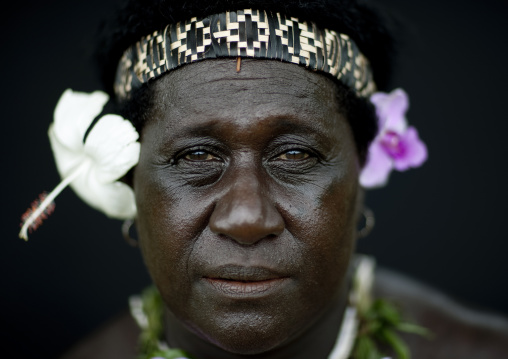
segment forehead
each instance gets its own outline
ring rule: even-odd
[[[205,122],[213,123],[228,118],[235,118],[237,122],[256,120],[260,123],[267,119],[279,118],[279,123],[284,123],[284,119],[291,119],[313,127],[324,124],[331,125],[342,112],[337,100],[337,87],[334,81],[323,75],[293,64],[283,63],[279,61],[243,59],[241,63],[241,70],[237,72],[237,59],[219,59],[204,61],[188,65],[167,74],[152,84],[153,120],[166,127],[192,127],[201,125]]]

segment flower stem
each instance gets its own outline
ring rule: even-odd
[[[48,194],[45,199],[41,202],[37,208],[25,221],[19,233],[19,237],[27,241],[28,239],[28,230],[31,226],[53,201],[72,181],[76,179],[79,175],[86,167],[87,161],[85,161],[60,182],[51,193]]]

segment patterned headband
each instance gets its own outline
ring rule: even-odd
[[[330,74],[352,89],[361,97],[367,97],[374,93],[376,89],[368,60],[359,50],[357,46],[347,35],[338,34],[334,31],[320,29],[313,23],[301,22],[295,18],[267,11],[249,10],[237,10],[209,16],[202,19],[194,18],[187,21],[169,25],[162,30],[146,36],[125,51],[118,66],[114,88],[119,99],[129,99],[133,91],[144,83],[184,64],[211,58],[226,57],[243,57],[279,60],[304,66],[312,70],[320,71]]]
[[[240,10],[169,25],[164,30],[145,37],[125,52],[120,62],[115,83],[115,91],[120,100],[129,98],[133,90],[152,79],[181,65],[209,58],[226,57],[246,57],[278,60],[301,65],[313,70],[330,74],[363,97],[370,96],[370,101],[375,105],[380,127],[378,133],[370,145],[368,161],[363,168],[359,180],[361,185],[366,188],[384,186],[392,169],[402,171],[422,165],[427,158],[427,150],[414,127],[408,126],[405,116],[408,106],[408,98],[403,90],[398,89],[390,94],[376,93],[368,60],[360,53],[355,43],[345,35],[331,31],[318,29],[314,23],[302,23],[294,18],[287,19],[284,15],[252,10]],[[53,210],[54,200],[63,189],[70,185],[85,202],[111,217],[121,219],[133,219],[137,211],[133,189],[119,180],[139,161],[140,142],[138,133],[131,122],[113,114],[100,115],[109,99],[107,94],[100,92],[90,94],[78,93],[67,90],[62,96],[55,110],[55,119],[49,130],[49,136],[62,181],[51,193],[41,195],[22,217],[22,226],[19,236],[27,241],[28,233],[36,229]]]

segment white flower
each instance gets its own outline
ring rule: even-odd
[[[136,208],[134,194],[129,186],[119,181],[130,169],[138,163],[140,149],[139,136],[132,124],[128,121],[117,115],[108,114],[101,117],[91,130],[83,143],[85,134],[95,118],[99,115],[108,99],[108,95],[102,92],[97,91],[90,94],[77,92],[67,89],[61,97],[54,112],[54,121],[51,125],[48,132],[58,171],[62,177],[62,181],[44,200],[37,209],[26,219],[19,236],[26,239],[28,230],[58,194],[69,184],[74,190],[87,204],[113,218],[122,219],[133,218],[136,214]]]

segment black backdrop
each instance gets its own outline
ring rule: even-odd
[[[405,88],[411,97],[410,122],[418,127],[429,148],[430,158],[422,169],[393,174],[388,187],[367,193],[367,203],[376,213],[377,225],[373,233],[359,243],[360,251],[376,255],[380,265],[401,271],[435,287],[471,306],[508,315],[506,207],[508,196],[505,140],[508,127],[506,111],[508,72],[506,64],[508,52],[506,44],[508,4],[501,0],[377,0],[407,22],[406,40],[394,85]],[[2,141],[3,164],[2,177],[2,226],[6,232],[0,244],[0,298],[2,309],[0,313],[0,356],[22,358],[53,358],[83,335],[126,307],[127,295],[138,292],[150,281],[137,250],[127,246],[121,238],[119,221],[112,221],[81,203],[70,189],[57,198],[56,212],[26,243],[17,238],[19,217],[40,191],[52,189],[59,182],[46,133],[56,101],[66,88],[90,92],[99,86],[89,59],[98,19],[108,15],[114,7],[115,0],[31,1],[16,2],[3,8],[1,17]]]

